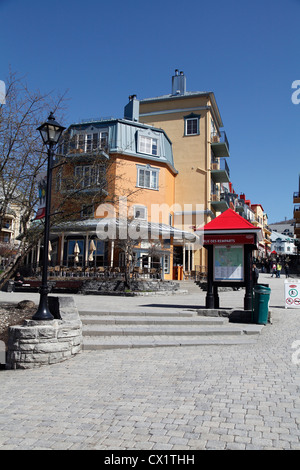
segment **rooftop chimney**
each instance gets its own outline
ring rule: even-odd
[[[180,75],[178,69],[175,70],[175,74],[172,78],[172,95],[184,95],[186,92],[186,78],[183,71],[180,72]]]
[[[129,98],[129,103],[125,106],[124,111],[124,119],[125,119],[138,122],[139,120],[139,100],[136,99],[136,95],[130,95]]]

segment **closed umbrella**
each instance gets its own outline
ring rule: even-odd
[[[89,250],[89,255],[88,260],[92,262],[94,259],[94,252],[96,249],[96,248],[95,244],[93,240],[90,241]]]
[[[79,261],[79,257],[78,256],[80,252],[79,246],[77,242],[76,243],[74,249],[74,253],[75,257],[74,258],[74,262],[78,262]]]
[[[49,239],[48,250],[48,260],[51,261],[52,246],[50,241]]]

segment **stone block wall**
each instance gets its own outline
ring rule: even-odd
[[[22,369],[38,367],[44,365],[57,363],[68,359],[82,351],[82,324],[73,298],[67,297],[49,298],[49,307],[55,305],[55,320],[43,321],[26,320],[22,326],[10,326],[6,367],[8,369]]]

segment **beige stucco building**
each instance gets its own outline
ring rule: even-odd
[[[229,157],[229,146],[225,132],[222,130],[223,124],[219,109],[213,92],[186,92],[186,78],[184,74],[176,70],[172,80],[171,94],[140,100],[140,122],[150,124],[163,129],[171,140],[173,148],[174,164],[178,172],[175,183],[175,197],[174,226],[186,230],[193,231],[195,227],[199,228],[209,222],[211,218],[227,209],[229,205],[227,198],[229,190],[229,169],[225,159]],[[185,270],[202,270],[206,264],[206,254],[204,249],[191,250],[189,254],[182,253]],[[183,247],[178,247],[179,252]]]

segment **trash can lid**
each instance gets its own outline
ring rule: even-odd
[[[259,284],[254,286],[254,291],[260,293],[265,294],[269,294],[271,291],[272,290],[268,287],[261,285],[260,286]]]

